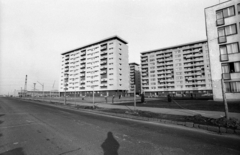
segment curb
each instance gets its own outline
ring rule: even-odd
[[[139,116],[132,115],[126,114],[117,113],[113,113],[98,111],[90,110],[88,109],[76,108],[72,106],[73,104],[70,103],[70,107],[69,105],[64,106],[60,105],[54,105],[58,107],[62,107],[68,109],[73,109],[81,111],[85,111],[93,113],[97,113],[107,115],[124,118],[127,118],[137,120],[148,121],[152,122],[168,124],[184,126],[189,128],[193,128],[202,130],[206,130],[212,132],[214,132],[220,134],[225,134],[225,133],[229,134],[240,135],[240,127],[239,127],[236,129],[232,129],[224,127],[211,126],[207,125],[198,124],[191,122],[184,122],[167,120],[163,119],[155,118],[151,118]],[[54,103],[60,104],[58,103],[63,104],[60,102],[51,102],[47,101],[35,100],[27,99],[27,100],[39,102],[51,103],[56,104]]]

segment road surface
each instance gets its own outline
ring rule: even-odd
[[[144,122],[105,116],[52,107],[45,104],[40,104],[30,101],[24,101],[12,98],[0,98],[0,155],[186,155],[190,154],[221,155],[240,154],[240,138],[223,135],[219,135],[205,131],[185,129],[182,127],[174,127],[166,125],[158,125]]]

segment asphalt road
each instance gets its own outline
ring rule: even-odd
[[[105,116],[52,107],[45,104],[39,104],[29,101],[23,101],[12,98],[0,98],[0,155],[180,155],[197,154],[228,155],[233,154],[240,155],[240,138],[224,135],[219,135],[205,131],[192,130],[165,125],[157,125],[153,123],[148,123],[144,122]]]

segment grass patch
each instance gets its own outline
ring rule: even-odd
[[[137,106],[142,107],[154,107],[161,108],[178,109],[185,109],[196,110],[215,111],[224,111],[224,104],[221,102],[212,101],[206,100],[175,100],[171,102],[171,103],[161,99],[162,100],[148,100],[146,104],[145,104],[138,102],[137,101]],[[240,106],[239,102],[228,102],[228,106],[229,112],[235,112],[240,113]],[[116,105],[130,106],[133,106],[133,103],[131,102],[127,103],[120,103]]]

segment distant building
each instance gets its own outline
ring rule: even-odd
[[[61,96],[63,96],[65,91],[68,96],[72,96],[76,93],[80,96],[92,96],[93,90],[96,96],[101,96],[124,95],[129,89],[129,76],[128,53],[128,49],[127,42],[117,36],[108,38],[98,41],[70,51],[61,54],[61,65],[60,84],[59,89],[60,87]]]
[[[153,50],[141,53],[141,66],[142,84],[142,88],[145,94],[145,95],[156,96],[166,96],[166,94],[190,95],[212,93],[211,78],[210,66],[208,48],[206,39],[202,41],[199,41],[170,47]]]
[[[60,95],[59,91],[55,90],[51,91],[26,91],[18,92],[18,96],[21,97],[44,97],[42,96],[47,97],[59,97]]]
[[[214,100],[219,101],[223,101],[221,79],[224,80],[226,95],[227,100],[240,100],[240,49],[239,45],[240,39],[240,0],[232,0],[223,2],[213,6],[205,8],[205,14],[206,30],[208,42],[210,57],[212,75],[213,93]]]
[[[130,95],[134,95],[134,87],[136,87],[136,94],[140,95],[141,91],[141,79],[140,68],[139,64],[135,63],[129,63],[130,71],[130,86],[129,93]]]

